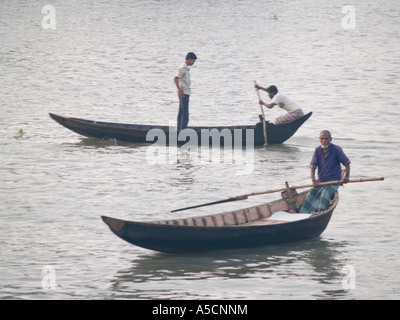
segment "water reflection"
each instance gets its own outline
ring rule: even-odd
[[[116,146],[130,148],[134,148],[132,149],[139,148],[147,145],[141,144],[130,142],[123,141],[112,138],[108,139],[108,138],[101,139],[93,138],[80,138],[80,142],[68,143],[63,143],[63,145],[70,146],[74,146],[80,148],[90,147],[97,148],[106,148]]]
[[[318,239],[277,246],[268,246],[260,248],[222,251],[197,254],[171,254],[151,253],[143,255],[132,261],[132,266],[128,269],[119,271],[112,281],[112,287],[116,296],[123,295],[139,298],[151,298],[154,293],[154,285],[159,284],[161,289],[157,291],[157,297],[169,299],[180,298],[186,294],[182,288],[179,293],[173,291],[175,285],[185,283],[188,296],[197,295],[192,292],[194,288],[220,281],[227,283],[232,282],[231,293],[231,298],[235,298],[235,291],[240,291],[242,286],[248,285],[248,280],[254,280],[257,286],[259,281],[265,291],[259,294],[255,299],[264,299],[271,296],[285,298],[285,292],[291,285],[292,297],[296,298],[327,299],[343,299],[348,293],[340,287],[343,276],[341,269],[346,263],[346,242]],[[310,290],[309,296],[305,296],[304,288],[296,288],[297,285],[304,282],[304,286],[310,286],[309,279],[313,280],[314,289]],[[269,282],[274,289],[274,293],[267,291]],[[332,284],[337,284],[337,290],[328,290],[326,288],[332,289]],[[215,288],[208,287],[210,297]],[[171,290],[165,290],[169,286]],[[296,297],[297,293],[301,297]]]
[[[72,143],[63,143],[63,145],[89,146],[98,147],[121,146],[131,148],[146,147],[150,146],[155,143],[150,141],[147,143],[137,143],[115,139],[116,138],[103,138],[103,139],[79,136],[79,141]],[[268,151],[273,151],[277,152],[290,153],[301,152],[300,148],[294,145],[286,144],[275,144],[268,146]],[[200,149],[200,146],[194,145],[196,146],[191,146],[191,149],[187,147],[178,147],[178,156],[185,160],[185,156],[191,155],[190,151],[194,149]],[[221,146],[217,149],[222,150],[233,150],[232,147],[226,146]],[[266,147],[260,146],[254,146],[254,149],[262,152]],[[165,147],[174,149],[177,147]],[[241,148],[245,149],[246,145]],[[20,139],[20,136],[15,137]],[[207,146],[206,149],[210,149]]]

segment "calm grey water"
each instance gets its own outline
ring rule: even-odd
[[[346,12],[342,1],[210,1],[141,1],[137,0],[101,1],[21,1],[0,1],[0,145],[0,299],[400,299],[399,225],[400,149],[399,119],[400,83],[400,11],[395,1],[352,1],[352,9]],[[341,145],[352,161],[352,178],[384,176],[386,181],[346,185],[340,189],[340,202],[328,227],[319,239],[280,246],[194,255],[164,255],[129,245],[113,235],[100,219],[102,214],[132,220],[149,220],[222,211],[275,199],[279,195],[257,196],[245,201],[174,214],[169,210],[251,192],[283,187],[285,180],[294,185],[309,183],[308,165],[322,129],[331,129],[335,143]],[[191,125],[253,124],[258,120],[259,107],[252,80],[264,85],[273,84],[299,102],[305,112],[315,112],[297,134],[283,145],[256,149],[250,154],[252,167],[245,167],[243,162],[212,161],[201,157],[201,148],[195,153],[172,149],[164,151],[180,157],[160,163],[148,161],[148,146],[83,138],[61,127],[48,117],[48,112],[97,120],[137,123],[176,124],[177,96],[172,79],[187,51],[195,51],[199,58],[192,70]],[[272,109],[265,114],[270,121],[282,113]],[[41,9],[49,4],[54,8],[55,17]]]

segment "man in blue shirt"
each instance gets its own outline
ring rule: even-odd
[[[315,187],[310,190],[299,212],[320,212],[328,209],[330,200],[332,199],[340,184],[329,185],[321,187],[319,183],[339,180],[341,184],[349,182],[350,170],[350,160],[344,153],[341,147],[331,143],[332,139],[330,131],[325,130],[320,133],[320,139],[321,145],[315,149],[313,157],[310,164],[312,181]],[[341,164],[345,165],[345,174],[343,179],[341,175]],[[318,169],[318,179],[316,179],[315,174],[317,167]]]

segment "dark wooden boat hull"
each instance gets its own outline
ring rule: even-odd
[[[264,138],[262,121],[255,125],[233,126],[207,127],[188,127],[189,130],[181,132],[177,138],[175,129],[167,126],[160,126],[102,122],[62,116],[50,113],[50,117],[63,126],[83,136],[104,139],[114,139],[136,143],[144,143],[151,144],[155,142],[160,143],[160,138],[165,139],[165,143],[169,145],[173,143],[179,145],[188,143],[196,145],[220,145],[240,143],[248,146],[253,140],[255,145],[264,145]],[[268,144],[280,144],[289,139],[312,114],[312,111],[301,118],[291,123],[278,125],[267,122],[267,130]],[[148,132],[152,130],[153,135],[148,136]]]
[[[332,212],[317,218],[310,218],[310,221],[302,220],[279,225],[244,227],[239,226],[235,227],[206,228],[196,227],[187,227],[156,225],[126,221],[122,229],[114,233],[119,237],[128,242],[137,246],[157,251],[173,253],[174,252],[192,252],[233,249],[257,247],[268,245],[273,245],[315,238],[319,236],[325,229],[331,217]],[[113,218],[103,217],[104,222],[108,223],[117,223],[111,220]]]
[[[315,238],[321,235],[326,228],[331,218],[333,212],[338,200],[336,200],[336,203],[328,210],[323,213],[315,215],[303,220],[272,224],[258,224],[259,221],[253,221],[246,223],[219,227],[215,226],[193,226],[181,225],[184,219],[164,221],[160,222],[141,222],[127,221],[104,216],[102,218],[103,220],[118,237],[130,243],[144,248],[168,253],[181,252],[195,252],[258,247],[268,245],[273,245]],[[204,217],[198,217],[195,224],[206,224]],[[206,216],[209,221],[211,216]]]

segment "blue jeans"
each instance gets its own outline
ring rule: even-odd
[[[178,132],[186,128],[188,124],[189,120],[189,95],[184,95],[182,99],[180,100],[178,116],[177,121],[177,130]]]

